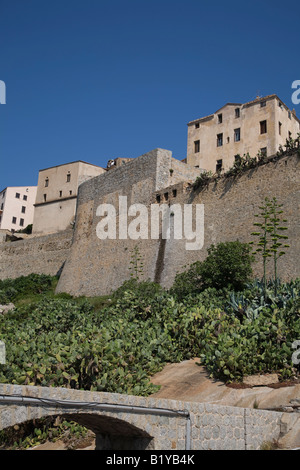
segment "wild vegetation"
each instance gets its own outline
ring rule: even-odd
[[[245,375],[277,372],[282,381],[299,375],[299,366],[292,363],[293,343],[300,338],[300,278],[281,284],[277,272],[274,280],[257,280],[252,278],[253,251],[250,244],[234,241],[210,246],[205,261],[195,263],[176,276],[173,286],[169,291],[150,281],[140,281],[144,263],[137,248],[133,251],[130,266],[130,279],[109,296],[90,298],[82,297],[76,298],[66,294],[55,295],[56,278],[35,274],[17,279],[0,281],[0,303],[14,302],[16,308],[0,317],[0,339],[6,344],[6,364],[0,365],[0,383],[6,383],[65,387],[79,389],[122,393],[146,396],[156,391],[157,387],[150,383],[150,378],[168,362],[178,362],[198,356],[213,378],[229,383],[241,381]],[[281,237],[274,237],[274,228],[283,227],[280,206],[274,198],[267,211],[267,222],[261,224],[255,256],[262,256],[262,262],[273,259],[275,267],[281,248]]]
[[[218,171],[214,173],[210,171],[205,171],[197,177],[192,186],[193,190],[202,190],[208,186],[212,182],[218,182],[221,178],[238,177],[248,170],[253,169],[271,162],[275,162],[284,157],[296,154],[300,157],[300,132],[295,139],[292,138],[286,139],[286,143],[284,146],[280,145],[277,153],[273,156],[267,157],[265,153],[260,151],[257,155],[253,157],[248,153],[241,155],[239,154],[235,155],[235,160],[232,167],[225,171]]]
[[[149,382],[150,376],[159,371],[166,362],[176,362],[195,357],[201,357],[201,361],[214,377],[228,382],[241,380],[243,376],[256,373],[278,372],[282,380],[291,377],[298,373],[292,362],[292,343],[300,337],[300,279],[283,284],[276,281],[277,291],[275,295],[274,282],[251,281],[251,255],[247,246],[238,241],[211,247],[207,259],[202,263],[195,263],[185,272],[177,275],[173,287],[168,291],[151,282],[139,282],[136,278],[126,282],[109,297],[91,298],[73,298],[68,295],[54,296],[53,289],[56,280],[43,276],[31,276],[1,283],[2,296],[16,303],[16,309],[0,317],[0,339],[6,343],[7,361],[0,369],[0,382],[7,383],[65,387],[142,395],[148,395],[157,389]],[[33,297],[32,302],[20,298],[29,291]]]

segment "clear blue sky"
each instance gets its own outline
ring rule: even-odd
[[[299,117],[300,111],[291,101],[291,82],[300,79],[299,57],[300,53],[299,27],[300,7],[299,0],[291,0],[287,3],[276,0],[226,1],[175,0],[0,0],[0,79],[7,84],[7,105],[0,105],[0,188],[16,185],[36,185],[39,169],[81,159],[105,167],[108,159],[119,157],[136,157],[158,147],[170,149],[176,159],[186,157],[187,122],[214,112],[227,102],[246,102],[258,96],[275,93],[291,108],[295,107]]]

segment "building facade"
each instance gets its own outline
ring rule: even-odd
[[[37,187],[33,186],[28,187],[8,187],[0,192],[0,229],[15,231],[23,230],[25,228],[29,225],[33,224],[34,214],[34,205],[36,197]]]
[[[33,234],[45,234],[58,232],[66,229],[70,227],[75,218],[78,189],[79,185],[85,181],[106,172],[106,170],[101,167],[81,161],[77,161],[60,165],[41,170],[39,172],[37,191],[35,205],[33,225]]]
[[[252,158],[261,152],[269,156],[276,154],[280,145],[284,146],[286,139],[295,138],[300,131],[300,121],[297,117],[294,110],[292,112],[275,94],[264,97],[259,97],[252,101],[243,104],[239,103],[228,103],[211,115],[188,122],[188,129],[187,156],[186,161],[189,165],[214,172],[228,169],[233,166],[236,155],[243,155],[249,153]]]

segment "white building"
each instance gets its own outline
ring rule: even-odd
[[[34,206],[37,190],[37,186],[23,187],[8,187],[0,192],[0,229],[15,231],[21,230],[27,227],[28,225],[33,224],[34,212]]]

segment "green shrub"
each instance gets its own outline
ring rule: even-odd
[[[52,290],[55,277],[47,275],[31,274],[27,276],[22,276],[16,279],[12,279],[0,280],[0,303],[3,304],[15,301],[22,297],[35,295],[38,294],[44,294]]]
[[[176,275],[174,283],[171,292],[180,299],[189,294],[196,293],[208,288],[222,289],[226,288],[230,288],[237,291],[242,290],[250,280],[252,273],[252,269],[251,264],[254,259],[248,244],[237,241],[232,241],[209,246],[208,255],[203,262],[198,261],[192,264],[187,271]]]

